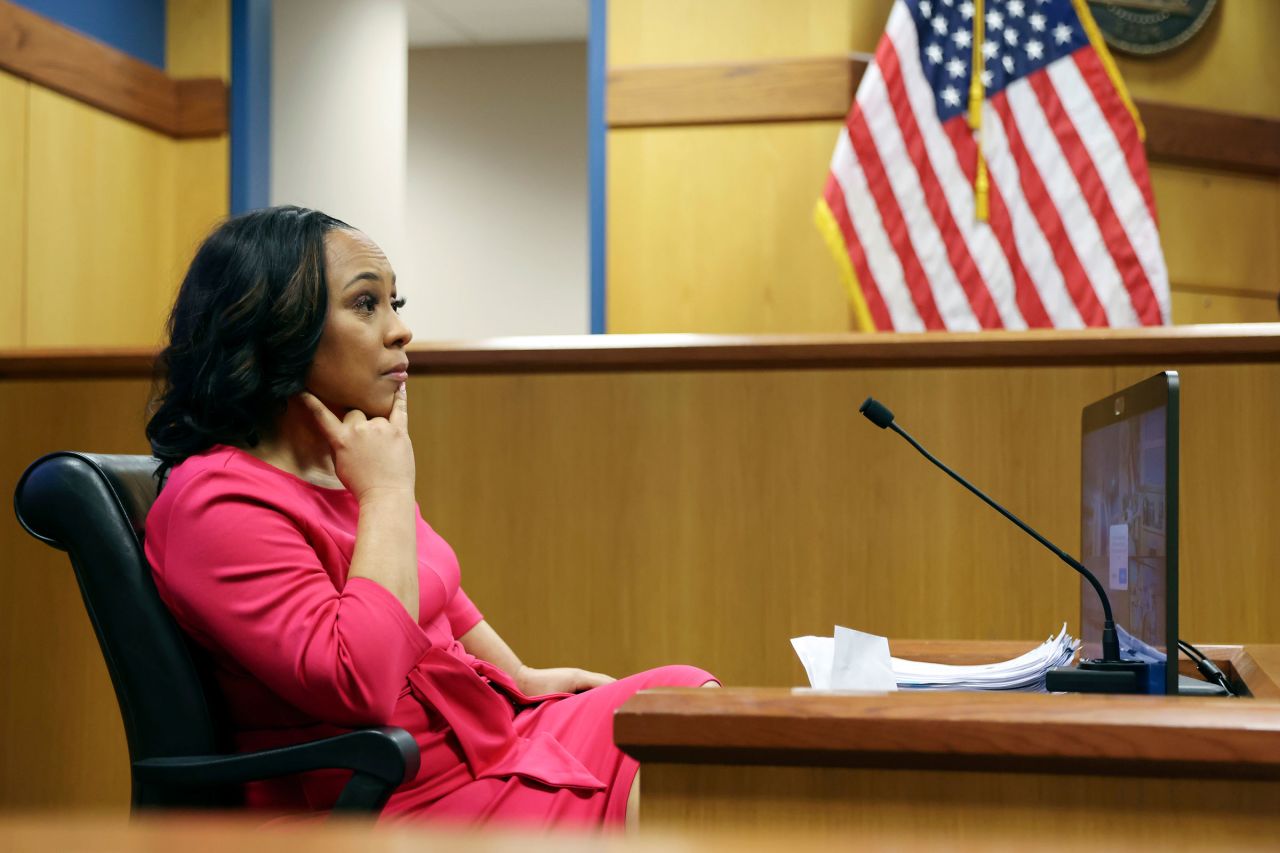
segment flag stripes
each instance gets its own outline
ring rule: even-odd
[[[898,0],[835,148],[818,220],[835,222],[829,239],[847,258],[846,272],[865,304],[862,320],[877,329],[908,331],[1155,324],[1169,322],[1168,284],[1138,124],[1082,18],[1088,10],[1070,0],[987,0],[981,74],[987,90],[982,127],[972,131],[964,115],[969,81],[964,47],[972,43],[973,6],[959,0]],[[990,180],[988,221],[976,220],[974,186],[980,144]]]

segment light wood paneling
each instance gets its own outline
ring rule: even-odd
[[[26,79],[101,110],[176,138],[215,136],[226,132],[228,126],[227,87],[218,80],[175,80],[152,65],[7,0],[0,0],[0,66]]]
[[[1114,52],[1120,72],[1133,96],[1212,109],[1280,117],[1280,88],[1273,84],[1280,76],[1280,55],[1274,48],[1276,34],[1280,32],[1280,5],[1270,0],[1230,0],[1220,2],[1202,31],[1184,46],[1166,54],[1152,57],[1134,57]]]
[[[837,271],[812,220],[813,203],[825,179],[837,122],[781,125],[680,128],[610,132],[609,140],[608,222],[611,236],[608,263],[608,328],[610,332],[710,332],[747,333],[773,331],[813,332],[846,330],[849,326],[847,300]]]
[[[704,665],[731,684],[790,686],[804,681],[787,639],[843,624],[895,637],[1035,640],[1078,615],[1077,577],[890,434],[874,429],[856,411],[870,393],[894,409],[903,427],[1024,519],[1071,551],[1079,543],[1079,408],[1165,365],[1142,366],[649,371],[416,376],[410,380],[411,431],[418,458],[418,496],[424,516],[458,550],[466,588],[497,629],[531,665],[579,665],[619,675],[674,661]],[[0,670],[9,675],[0,704],[0,808],[77,805],[122,808],[128,797],[125,751],[116,705],[65,556],[29,539],[10,514],[0,521],[0,565],[8,574],[0,609]],[[1279,642],[1280,532],[1267,508],[1280,506],[1280,449],[1273,438],[1280,364],[1183,366],[1182,634],[1193,642]],[[36,379],[0,379],[0,494],[10,495],[21,471],[41,453],[61,448],[142,453],[146,379]]]
[[[228,0],[167,0],[166,33],[166,71],[174,77],[215,77],[230,82],[230,9]]]
[[[734,684],[796,684],[804,677],[785,639],[845,624],[896,637],[1037,638],[1078,613],[1079,583],[1054,558],[942,475],[894,436],[874,430],[855,410],[870,393],[892,406],[905,428],[1019,515],[1070,550],[1078,545],[1079,409],[1119,387],[1111,368],[878,370],[603,375],[448,377],[413,380],[414,424],[423,512],[460,553],[469,590],[500,631],[532,662],[573,662],[620,673],[669,661],[699,662]],[[1279,641],[1271,611],[1280,594],[1268,572],[1280,555],[1280,540],[1264,514],[1248,509],[1280,503],[1280,481],[1271,434],[1280,366],[1185,369],[1183,634],[1193,641]],[[1154,366],[1127,369],[1126,378],[1152,375]],[[1229,428],[1215,413],[1238,411]]]
[[[0,743],[4,744],[3,770],[0,774],[0,810],[60,806],[127,808],[129,792],[128,757],[121,720],[109,678],[66,555],[34,540],[20,528],[12,511],[0,513],[0,561],[6,592],[0,599],[0,672],[5,673],[5,689],[0,692]],[[142,417],[149,383],[138,380],[44,381],[0,382],[0,435],[5,436],[0,456],[0,493],[9,501],[22,470],[42,454],[63,448],[102,452],[146,452]]]
[[[1221,288],[1230,292],[1249,291],[1260,297],[1274,295],[1280,283],[1280,199],[1280,181],[1155,164],[1151,169],[1152,186],[1155,196],[1164,251],[1171,282],[1203,288]]]
[[[214,138],[175,141],[174,274],[157,281],[156,300],[165,308],[171,303],[182,275],[200,242],[229,211],[229,137],[225,134]],[[166,60],[169,74],[180,77],[208,77],[230,82],[230,10],[228,0],[168,0]]]
[[[28,187],[26,345],[37,346],[155,345],[160,342],[165,307],[156,290],[179,273],[174,257],[174,143],[163,136],[34,85],[30,95],[30,142]]]
[[[609,128],[734,123],[754,121],[842,120],[853,99],[855,64],[842,57],[767,62],[612,69],[608,74],[607,121]]]
[[[736,0],[700,0],[694,4],[680,0],[629,0],[610,4],[608,18],[608,62],[609,66],[774,59],[794,57],[839,55],[851,50],[873,51],[886,22],[893,0],[753,0],[748,5]]]
[[[1280,284],[1276,292],[1268,296],[1261,296],[1251,291],[1225,292],[1211,288],[1191,288],[1174,285],[1172,295],[1172,311],[1174,324],[1243,323],[1270,323],[1280,321]]]
[[[1280,784],[1248,781],[1104,777],[933,771],[734,767],[694,767],[646,764],[642,780],[642,817],[646,826],[666,829],[722,826],[762,832],[786,827],[840,833],[848,839],[893,832],[905,845],[987,844],[993,849],[1131,849],[1212,850],[1219,849],[1261,850],[1273,847],[1277,831],[1274,808]]]
[[[756,123],[804,120],[844,120],[870,59],[859,56],[724,63],[617,67],[609,69],[606,122],[611,129],[623,128]],[[1146,150],[1149,161],[1213,170],[1218,169],[1271,178],[1280,177],[1280,119],[1141,100],[1135,102],[1146,129]]]
[[[0,347],[19,347],[23,341],[25,262],[27,123],[28,83],[0,71],[0,274],[7,304],[0,314]]]

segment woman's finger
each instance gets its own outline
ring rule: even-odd
[[[300,399],[315,418],[321,429],[330,440],[337,438],[342,425],[341,421],[317,398],[309,392],[303,390],[299,395]]]
[[[407,409],[407,384],[402,382],[399,386],[394,399],[393,407],[388,420],[394,425],[407,429],[408,416]]]

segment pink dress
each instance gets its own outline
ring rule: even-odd
[[[457,639],[483,619],[461,588],[458,562],[450,546],[418,516],[419,616],[417,623],[389,591],[370,579],[346,577],[356,540],[358,505],[348,491],[317,487],[232,447],[217,446],[174,467],[146,522],[145,550],[160,594],[183,629],[210,654],[239,749],[259,749],[327,736],[360,726],[393,725],[411,732],[421,751],[421,770],[388,801],[383,816],[552,825],[621,824],[637,764],[612,743],[612,713],[637,690],[662,686],[698,686],[714,677],[690,666],[664,666],[577,695],[525,696],[505,672],[467,653]],[[349,772],[326,771],[248,785],[249,804],[282,812],[330,808]]]

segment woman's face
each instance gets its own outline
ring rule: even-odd
[[[306,379],[306,389],[340,415],[357,408],[370,417],[390,415],[397,386],[407,378],[408,361],[404,349],[413,335],[397,313],[403,302],[397,298],[395,274],[379,247],[360,231],[335,228],[325,235],[325,257],[328,310],[322,336]]]

